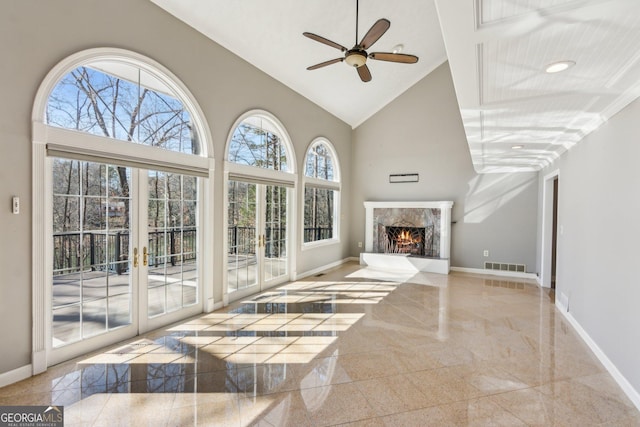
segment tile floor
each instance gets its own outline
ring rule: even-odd
[[[65,426],[323,426],[327,425],[396,426],[532,425],[536,426],[569,425],[640,426],[640,414],[553,304],[551,296],[531,282],[455,273],[448,276],[424,273],[404,275],[363,268],[353,263],[323,274],[292,283],[236,303],[220,311],[200,316],[49,369],[45,374],[0,389],[0,405],[64,405]]]

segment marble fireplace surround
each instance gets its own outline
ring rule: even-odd
[[[371,201],[364,201],[366,215],[365,220],[365,252],[360,254],[360,264],[368,266],[387,269],[421,271],[448,274],[450,267],[449,263],[451,234],[451,210],[453,205],[453,201],[389,201],[385,202]],[[411,256],[407,254],[387,253],[379,253],[376,248],[375,231],[378,226],[379,214],[384,213],[385,221],[385,226],[391,226],[395,223],[406,222],[406,218],[412,218],[412,222],[416,222],[415,218],[424,218],[425,224],[414,224],[420,226],[426,225],[429,209],[439,209],[439,228],[438,257],[427,257]],[[388,213],[390,209],[398,210],[398,218],[389,218]]]

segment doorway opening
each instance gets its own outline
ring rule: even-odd
[[[540,286],[551,289],[550,297],[555,300],[554,296],[557,283],[557,264],[558,253],[557,249],[560,235],[562,230],[559,221],[559,172],[555,171],[543,177],[543,186],[542,214],[541,259]]]
[[[195,99],[168,70],[146,57],[121,49],[99,48],[79,52],[63,60],[50,71],[39,88],[33,110],[33,209],[34,215],[33,228],[33,373],[39,373],[57,363],[201,312],[205,295],[201,284],[207,281],[201,267],[210,254],[203,242],[203,229],[210,229],[211,221],[203,210],[205,179],[210,173],[211,138]]]
[[[246,113],[238,119],[231,132],[227,146],[226,159],[226,197],[227,203],[226,216],[226,267],[224,300],[225,304],[264,290],[289,280],[293,263],[291,231],[294,226],[292,210],[296,178],[293,148],[286,130],[275,117],[266,111],[254,110]]]
[[[553,194],[552,231],[551,254],[551,281],[550,283],[551,289],[555,290],[556,286],[556,277],[557,255],[557,239],[558,235],[557,231],[558,209],[558,178],[557,175],[553,181]]]

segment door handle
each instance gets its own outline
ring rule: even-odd
[[[138,248],[134,248],[133,251],[133,267],[136,268],[138,267]]]
[[[143,265],[146,266],[148,265],[148,253],[146,245],[144,248],[143,246]]]

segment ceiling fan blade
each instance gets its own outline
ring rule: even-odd
[[[365,50],[372,46],[390,27],[390,21],[386,19],[382,18],[377,21],[369,30],[360,43],[360,46]]]
[[[348,51],[345,47],[339,44],[325,38],[321,36],[308,32],[303,32],[303,35],[311,39],[335,48],[344,52]]]
[[[390,62],[405,63],[410,64],[418,62],[418,57],[414,55],[395,53],[378,52],[374,52],[369,54],[369,58],[376,60],[386,61]]]
[[[366,64],[359,67],[357,67],[357,71],[360,77],[363,82],[368,82],[372,80],[372,77],[369,69]]]
[[[330,60],[320,63],[307,67],[307,70],[313,70],[327,66],[335,63],[344,61],[344,58],[338,58]]]

